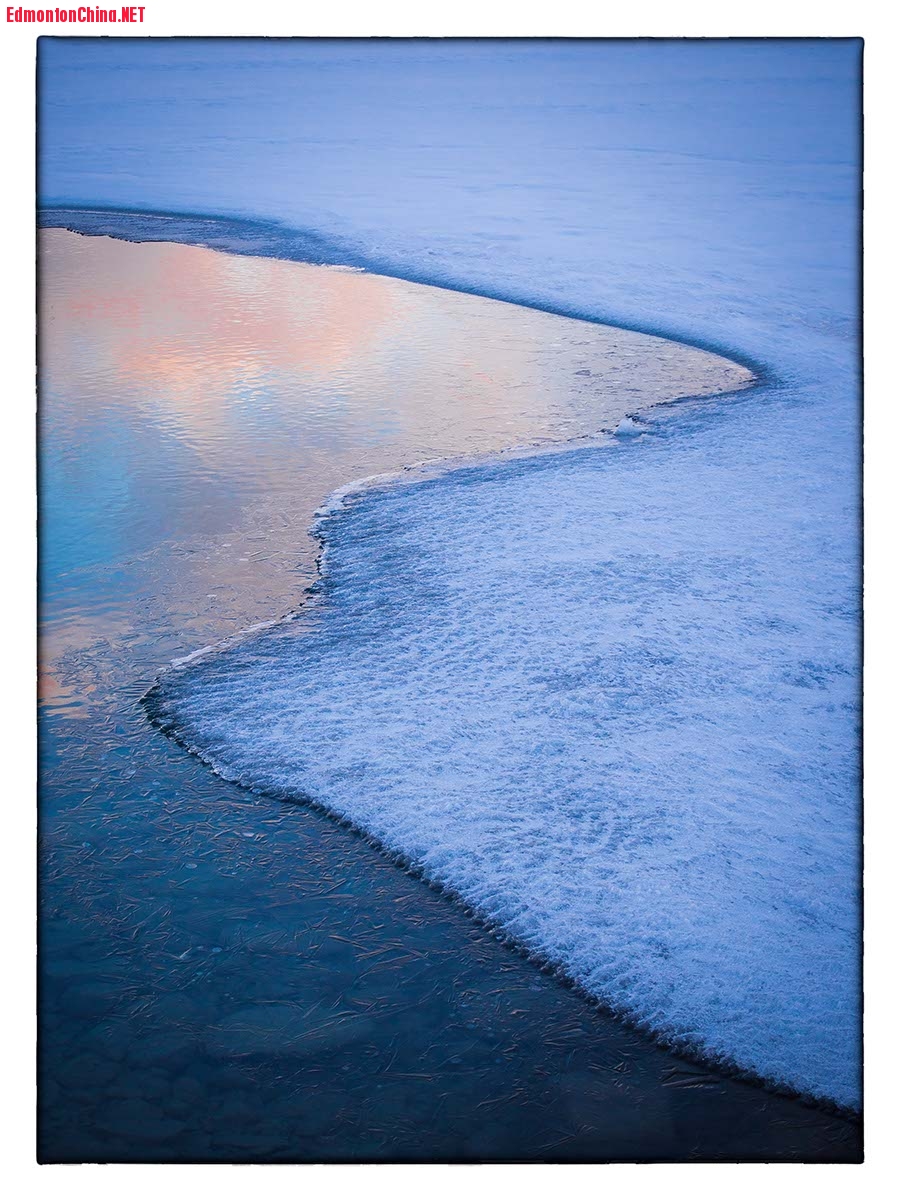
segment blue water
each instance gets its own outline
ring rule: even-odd
[[[661,1038],[812,1096],[858,1107],[858,655],[859,389],[857,311],[859,43],[101,43],[42,41],[40,191],[44,204],[134,207],[280,221],[328,247],[381,269],[670,333],[763,364],[768,384],[729,409],[664,423],[620,450],[575,455],[366,496],[322,526],[329,552],[318,629],[303,639],[288,628],[163,680],[169,720],[224,773],[340,811],[459,894],[607,1003]]]

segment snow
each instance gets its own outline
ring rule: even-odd
[[[309,796],[368,831],[655,1035],[812,1096],[858,1107],[858,680],[859,381],[857,331],[858,41],[635,43],[99,43],[41,40],[41,193],[44,203],[135,206],[280,221],[303,232],[296,251],[667,333],[764,366],[768,383],[737,400],[636,426],[615,446],[453,472],[435,480],[366,492],[323,521],[328,571],[311,629],[286,624],[169,673],[162,682],[163,715],[224,774],[287,794]],[[90,117],[104,112],[102,140]]]
[[[854,573],[836,568],[831,524],[810,512],[818,481],[783,451],[760,494],[741,415],[695,420],[620,446],[455,473],[432,482],[368,493],[324,523],[330,552],[325,590],[312,632],[285,625],[163,678],[164,716],[226,776],[281,794],[312,796],[382,841],[628,1017],[667,1039],[809,1094],[853,1105],[855,1094],[857,767],[856,595]],[[832,493],[824,507],[840,523],[844,498]],[[809,506],[806,521],[792,510],[799,491]]]

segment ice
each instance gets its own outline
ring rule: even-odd
[[[654,1035],[818,1099],[859,1106],[858,711],[859,380],[857,331],[858,41],[569,43],[144,43],[41,39],[41,201],[158,209],[263,221],[201,231],[250,250],[362,266],[680,337],[758,365],[767,383],[739,398],[624,428],[615,445],[455,471],[435,479],[348,494],[321,525],[329,552],[312,622],[280,625],[167,673],[154,700],[156,715],[225,774],[290,797],[307,797],[355,824]],[[103,139],[88,115],[104,112]]]

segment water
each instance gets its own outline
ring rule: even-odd
[[[816,635],[823,641],[818,659],[779,685],[790,690],[792,721],[762,772],[800,746],[804,767],[789,782],[795,817],[811,855],[826,849],[837,869],[821,911],[798,911],[788,929],[812,929],[774,958],[765,989],[750,981],[759,1030],[774,1032],[793,1013],[776,985],[791,976],[790,946],[802,947],[798,963],[826,926],[839,934],[839,961],[853,960],[857,869],[851,690],[857,666],[850,598],[856,566],[857,365],[855,340],[857,47],[855,43],[586,45],[42,44],[42,198],[49,203],[121,204],[278,219],[346,249],[346,261],[683,335],[765,366],[776,387],[749,395],[707,441],[712,422],[682,430],[686,446],[677,449],[678,425],[666,424],[636,477],[628,465],[649,442],[636,443],[615,465],[594,468],[594,483],[559,461],[534,477],[524,467],[500,479],[448,476],[427,494],[427,530],[453,529],[440,546],[484,547],[503,488],[510,494],[504,528],[512,544],[527,544],[535,564],[528,594],[543,604],[562,499],[590,523],[577,551],[583,564],[597,562],[598,547],[618,547],[620,603],[644,640],[628,661],[638,701],[623,759],[661,709],[667,720],[685,692],[648,706],[654,676],[647,665],[661,646],[651,613],[634,611],[635,584],[660,580],[659,592],[680,597],[678,579],[694,580],[696,609],[686,624],[663,631],[676,679],[699,665],[710,672],[710,652],[697,656],[697,627],[726,600],[760,584],[759,608],[778,598],[778,578],[797,579],[803,614],[780,615],[767,642],[741,628],[759,694],[761,650],[795,652]],[[238,794],[205,775],[197,764],[164,758],[197,777],[147,773],[127,759],[168,752],[123,718],[146,679],[120,689],[117,719],[107,712],[102,732],[46,737],[45,812],[62,814],[45,859],[50,905],[66,879],[87,877],[82,899],[66,898],[56,925],[45,920],[45,961],[63,963],[72,988],[43,989],[58,1063],[109,1005],[101,1025],[127,1018],[114,1061],[124,1064],[101,1082],[94,1058],[69,1072],[65,1103],[48,1107],[45,1145],[76,1157],[91,1145],[102,1155],[853,1157],[855,1127],[709,1074],[676,1092],[664,1084],[673,1061],[637,1039],[635,1088],[575,1086],[583,1110],[550,1150],[537,1132],[567,1090],[566,1057],[546,1059],[538,1039],[515,1039],[513,1058],[542,1077],[549,1070],[550,1093],[516,1078],[510,1093],[510,1064],[478,1052],[479,1069],[446,1088],[448,1068],[432,1071],[422,1086],[430,1097],[451,1096],[454,1119],[425,1121],[418,1105],[405,1143],[399,1113],[414,1093],[408,1079],[388,1107],[394,1138],[385,1130],[358,1142],[359,1107],[310,1137],[298,1155],[297,1130],[316,1107],[297,1076],[279,1087],[243,1151],[235,1140],[239,1117],[228,1118],[217,1099],[226,1085],[276,1087],[258,1042],[247,1058],[246,1040],[263,1034],[245,1013],[236,1032],[231,1016],[247,1008],[248,968],[226,994],[231,1010],[215,1004],[214,978],[227,946],[210,940],[204,904],[189,903],[194,883],[180,884],[172,846],[193,850],[198,828],[226,837]],[[852,986],[828,994],[846,1002],[814,1050],[833,1054],[823,1073],[820,1054],[807,1054],[799,1070],[769,1045],[752,1061],[737,1053],[734,1027],[705,1047],[784,1084],[855,1103],[855,1073],[834,1071],[835,1045],[851,1059],[856,1037]],[[141,1063],[134,1022],[151,1013],[149,980],[175,978],[187,931],[195,921],[206,967],[188,977],[204,997],[186,1024],[188,1044],[167,1059],[159,1044],[149,1067]],[[416,613],[446,627],[447,593],[468,604],[484,581],[451,555],[421,564],[409,596],[390,596],[400,629],[416,626]],[[137,1152],[134,1130],[152,1128],[139,1110],[108,1128],[122,1079],[138,1095],[160,1095],[162,1115],[176,1123],[156,1130]],[[444,681],[468,679],[479,691],[498,674],[488,637],[471,667],[459,657],[468,643],[455,635],[446,645]],[[632,1034],[579,1008],[578,1060]],[[131,951],[114,956],[110,931],[124,898],[145,902],[123,921],[130,947],[151,928],[153,952],[139,963]],[[703,1013],[694,957],[680,958],[677,922],[667,947],[680,964],[688,1018]],[[408,779],[429,768],[442,748],[432,739],[392,752]],[[109,830],[131,808],[135,843],[118,843],[98,866],[97,829]],[[369,515],[375,561],[411,552],[378,523],[383,497]],[[367,1093],[362,1055],[330,1044],[317,1062],[338,1064]],[[266,713],[278,722],[326,680],[307,675]],[[838,822],[830,839],[810,821],[809,789],[827,780],[825,819]],[[504,770],[534,774],[533,742],[517,733]],[[709,506],[709,491],[694,496],[703,479],[724,509],[709,530],[692,516],[691,497]],[[160,135],[174,103],[190,153],[182,158]],[[313,995],[302,989],[294,957],[283,975],[267,964],[283,997]],[[412,830],[419,858],[440,850],[431,815]],[[486,1130],[478,1112],[484,1093],[516,1101]],[[642,556],[620,539],[641,500],[639,520],[650,547]],[[389,645],[365,667],[379,688],[395,677]],[[312,1031],[281,1012],[268,1029],[281,1043]],[[184,1076],[200,1076],[202,1123],[188,1120]],[[124,866],[123,844],[163,855],[157,868]],[[671,1037],[678,1005],[635,1017]],[[249,877],[270,901],[279,871],[270,862]],[[340,718],[351,748],[364,730],[338,713],[324,714],[316,736]],[[145,828],[153,777],[171,803],[153,810],[154,834]],[[292,752],[263,766],[291,770],[290,790],[304,785]],[[599,513],[596,504],[596,471],[620,501]],[[840,734],[821,764],[808,756],[831,726]],[[279,653],[253,666],[278,678],[293,659]],[[724,713],[711,714],[742,729],[743,714],[728,688]],[[532,727],[537,713],[530,695],[515,713],[515,729]],[[374,1039],[373,1062],[392,1072],[386,1033]],[[597,598],[591,631],[619,628]],[[695,797],[701,814],[714,814],[702,770]],[[342,1004],[359,965],[354,954],[336,992]],[[99,948],[111,953],[110,973],[95,986]],[[91,134],[90,112],[110,114],[103,138]],[[188,858],[183,879],[203,883],[202,861]],[[386,801],[380,832],[389,843],[397,828]],[[484,939],[494,955],[489,972],[515,960]],[[341,545],[341,521],[356,519],[354,507],[331,527],[333,547]],[[479,1007],[496,991],[483,977],[475,988]],[[453,995],[451,971],[427,994]],[[512,924],[523,915],[477,903]],[[626,930],[628,913],[616,908],[613,929]],[[354,761],[354,769],[384,769],[384,761]],[[535,1031],[555,1019],[547,1009],[535,1016]],[[286,851],[284,879],[301,869]],[[554,1004],[581,1002],[550,988]],[[73,763],[84,759],[87,775],[79,786]],[[364,777],[356,781],[356,798],[370,796]],[[197,698],[209,664],[197,664]],[[539,848],[550,823],[531,830]],[[345,797],[354,787],[352,772],[340,781]],[[578,951],[578,937],[566,935],[566,952]],[[809,995],[823,995],[823,980],[813,980]],[[122,756],[125,778],[107,765]],[[740,522],[741,508],[754,517],[750,528]],[[272,813],[261,800],[246,811]]]
[[[452,905],[322,816],[254,797],[222,781],[163,737],[148,738],[145,715],[123,695],[114,721],[43,726],[41,1061],[41,1156],[54,1161],[322,1161],[470,1159],[569,1160],[655,1158],[852,1160],[860,1151],[856,1125],[668,1056],[578,999],[493,939]]]
[[[748,371],[711,354],[653,338],[383,277],[172,245],[140,245],[48,229],[41,234],[42,696],[46,704],[75,716],[105,700],[112,636],[118,665],[110,682],[153,677],[170,659],[295,608],[315,577],[319,544],[309,533],[316,511],[331,491],[360,478],[393,472],[427,474],[427,465],[570,438],[594,438],[616,428],[630,410],[692,395],[739,389],[752,379]]]

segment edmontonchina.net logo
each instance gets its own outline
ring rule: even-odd
[[[6,11],[7,23],[76,24],[132,23],[143,23],[146,6],[125,6],[109,9],[96,7],[58,8],[30,8],[7,6]]]

